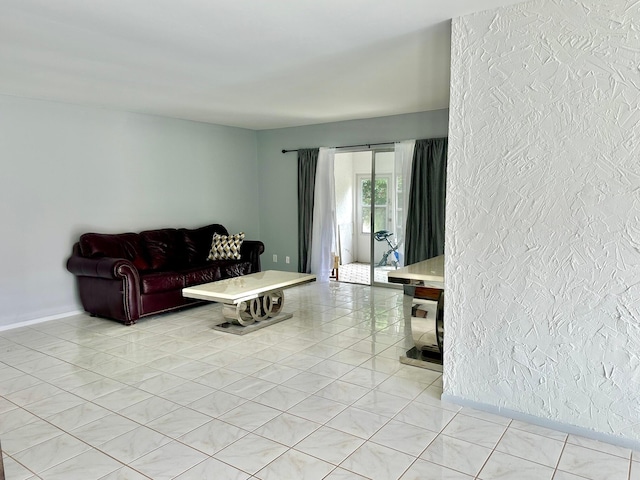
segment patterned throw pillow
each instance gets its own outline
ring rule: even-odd
[[[220,235],[216,233],[213,236],[211,250],[207,260],[239,260],[241,257],[239,252],[245,236],[244,232],[239,233],[234,235]]]

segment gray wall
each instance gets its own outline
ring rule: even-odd
[[[448,110],[257,132],[230,127],[0,95],[0,157],[2,164],[0,179],[0,208],[3,231],[0,261],[0,329],[9,325],[80,310],[73,277],[64,267],[72,246],[82,232],[94,231],[115,233],[161,227],[194,227],[214,222],[223,223],[231,232],[246,231],[247,238],[264,240],[267,250],[263,258],[263,268],[297,270],[297,155],[280,153],[282,148],[331,146],[447,135]],[[279,263],[272,264],[273,253],[279,254]],[[292,257],[289,266],[284,263],[285,255]]]
[[[300,127],[261,131],[257,133],[260,183],[260,201],[261,239],[265,244],[266,250],[262,260],[263,269],[297,270],[297,157],[295,153],[281,154],[282,149],[341,146],[346,145],[446,136],[448,131],[448,109],[428,112],[331,123]],[[271,259],[273,254],[278,254],[278,263],[274,264]],[[290,256],[291,262],[288,266],[284,262],[285,256]]]
[[[215,222],[223,223],[230,231],[245,230],[248,239],[259,238],[258,191],[256,135],[254,131],[165,118],[5,96],[0,96],[0,157],[2,164],[0,179],[0,219],[2,226],[2,247],[0,251],[0,328],[10,324],[79,310],[72,275],[66,271],[65,264],[73,243],[81,233],[89,231],[120,232],[167,226],[193,227]]]

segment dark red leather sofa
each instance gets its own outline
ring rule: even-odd
[[[246,240],[241,244],[241,260],[207,260],[210,251],[213,234],[228,235],[227,229],[218,223],[196,229],[169,228],[132,233],[112,234],[89,233],[83,234],[73,248],[72,254],[67,263],[67,269],[76,276],[80,300],[85,310],[92,315],[118,320],[127,325],[134,324],[139,318],[203,302],[195,299],[184,298],[181,292],[183,288],[195,285],[260,271],[260,256],[264,251],[264,244],[259,241]]]

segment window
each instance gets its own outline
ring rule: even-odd
[[[389,178],[383,177],[376,178],[374,186],[370,177],[359,177],[359,206],[361,214],[361,223],[360,227],[361,233],[367,234],[371,233],[371,210],[372,198],[374,205],[374,232],[381,230],[388,230]]]

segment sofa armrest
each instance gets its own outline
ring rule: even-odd
[[[127,259],[107,257],[95,258],[86,258],[79,255],[72,255],[67,262],[67,269],[76,276],[81,301],[85,310],[94,315],[117,319],[128,325],[132,324],[139,318],[142,312],[140,294],[140,278],[137,268]]]
[[[242,258],[247,260],[251,262],[252,266],[252,272],[257,272],[261,271],[260,255],[264,252],[265,248],[263,242],[259,241],[251,240],[244,240],[241,246],[240,253]]]
[[[123,278],[129,278],[134,284],[139,284],[139,274],[137,268],[129,261],[125,259],[108,257],[94,258],[87,258],[75,255],[70,257],[67,263],[67,270],[77,276],[94,277],[108,279],[119,280]]]

